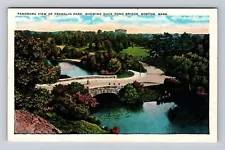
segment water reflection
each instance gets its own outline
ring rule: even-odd
[[[76,64],[72,64],[67,62],[60,62],[59,65],[61,68],[61,75],[66,75],[72,77],[84,76],[91,75],[98,75],[98,73],[96,72],[92,72],[84,70],[86,69],[79,68],[81,67],[74,65]]]
[[[196,134],[204,133],[208,133],[208,124],[200,123],[194,123],[190,124],[186,123],[182,124],[183,123],[171,123],[168,118],[167,115],[167,111],[176,104],[172,103],[167,103],[159,105],[158,106],[156,102],[145,102],[142,107],[138,108],[140,109],[133,110],[128,107],[126,107],[119,105],[111,107],[110,106],[106,107],[102,107],[98,109],[99,110],[93,114],[98,117],[100,120],[102,125],[105,125],[111,128],[115,126],[121,127],[120,128],[120,132],[123,134],[128,134],[126,133],[133,134],[142,134],[146,133],[157,134],[185,134],[198,133]]]

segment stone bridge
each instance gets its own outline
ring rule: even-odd
[[[90,95],[93,97],[100,94],[107,93],[112,93],[118,95],[119,91],[125,86],[104,86],[106,87],[101,87],[89,88],[88,90]]]

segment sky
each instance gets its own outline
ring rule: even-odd
[[[60,31],[69,30],[76,31],[74,30],[89,31],[96,31],[100,29],[104,31],[115,31],[115,29],[126,29],[128,33],[162,33],[166,32],[173,33],[182,33],[184,32],[198,34],[205,34],[209,33],[209,16],[171,16],[145,15],[147,16],[141,15],[131,15],[133,16],[125,15],[106,15],[108,16],[100,15],[89,16],[87,15],[69,15],[65,16],[62,15],[58,16],[54,15],[46,16],[23,16],[19,15],[21,16],[16,16],[16,29],[19,30],[46,31],[50,32],[55,31]]]

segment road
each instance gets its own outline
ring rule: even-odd
[[[76,62],[80,62],[82,60],[78,59],[62,59],[62,61],[67,61]]]
[[[127,78],[113,78],[93,79],[89,79],[89,84],[87,84],[87,79],[72,80],[68,81],[58,82],[54,84],[48,84],[38,85],[38,87],[46,88],[47,89],[51,91],[54,86],[58,84],[62,84],[65,85],[70,84],[73,82],[77,82],[85,85],[85,87],[93,88],[97,87],[112,86],[118,85],[122,86],[132,82],[137,81],[142,83],[146,86],[156,85],[161,84],[163,84],[165,78],[170,78],[170,76],[165,76],[163,71],[158,68],[154,67],[155,66],[150,66],[144,63],[142,63],[142,64],[147,71],[146,73],[140,73],[135,71],[131,71],[134,73],[134,76]]]
[[[147,73],[142,73],[141,76],[139,72],[131,71],[134,72],[134,76],[133,76],[129,78],[111,79],[106,80],[108,81],[100,82],[91,82],[87,85],[84,86],[91,88],[103,86],[118,85],[125,85],[129,83],[133,83],[135,81],[143,83],[146,86],[148,86],[162,84],[164,83],[164,79],[167,78],[172,78],[169,76],[165,76],[163,71],[158,68],[154,67],[155,66],[150,66],[146,64],[142,63],[144,67],[147,71]]]

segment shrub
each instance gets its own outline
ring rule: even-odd
[[[52,91],[52,94],[57,97],[60,96],[64,96],[65,94],[66,93],[67,93],[69,88],[68,87],[67,85],[66,85],[59,84],[55,86]]]
[[[77,52],[75,57],[78,58],[80,58],[84,56],[82,52],[78,51]]]
[[[76,82],[72,82],[72,83],[68,85],[68,93],[72,95],[78,93],[76,92],[80,92],[82,94],[88,93],[88,90],[84,87],[85,86],[81,84]]]
[[[143,64],[141,64],[137,61],[136,61],[131,65],[130,69],[135,70],[133,71],[143,72],[147,72],[147,70],[141,65]]]
[[[114,134],[119,134],[120,132],[120,131],[119,127],[114,127],[111,129],[111,133]]]
[[[60,97],[55,99],[54,99],[52,103],[54,110],[56,113],[70,120],[78,120],[86,118],[90,115],[89,109],[90,108],[81,104],[77,104],[73,102],[68,98],[70,97]]]
[[[132,86],[138,90],[140,92],[144,92],[144,86],[140,83],[136,81],[135,80],[132,84]]]
[[[121,65],[120,61],[116,58],[112,58],[109,62],[107,66],[107,68],[109,71],[114,73],[114,74],[120,71],[121,67]]]
[[[100,63],[97,63],[95,67],[96,67],[97,70],[99,70],[101,66]]]
[[[165,78],[164,83],[166,85],[179,85],[181,83],[179,81],[174,78]]]
[[[89,107],[96,107],[96,99],[92,97],[89,93],[83,94],[82,94],[79,92],[78,91],[75,95],[74,93],[72,98],[74,102],[81,104],[83,104]]]
[[[86,121],[91,122],[89,123],[93,123],[99,125],[100,125],[100,120],[95,116],[89,116]]]
[[[90,114],[89,110],[91,106],[92,107],[95,107],[96,105],[96,99],[91,96],[83,85],[79,83],[74,82],[68,85],[58,85],[54,87],[52,92],[53,96],[53,100],[50,104],[50,106],[54,108],[54,111],[63,116],[67,118],[72,120],[83,119],[87,118]]]
[[[132,86],[131,84],[127,84],[120,92],[121,101],[125,102],[123,103],[132,104],[138,104],[142,103],[142,101],[140,97],[140,95],[137,90],[137,89]]]
[[[95,124],[93,124],[83,120],[78,121],[74,122],[73,127],[73,131],[69,132],[71,133],[80,134],[107,134],[108,132],[100,128],[100,127]]]
[[[115,73],[110,72],[107,70],[101,70],[100,73],[102,75],[113,75]]]
[[[134,73],[130,71],[121,71],[121,72],[117,74],[117,78],[126,78],[134,76]]]
[[[61,59],[65,59],[67,58],[63,55],[62,54]]]
[[[17,89],[15,89],[15,109],[21,109],[26,110],[32,113],[35,113],[41,111],[45,108],[47,107],[47,105],[51,99],[51,96],[49,92],[45,89],[40,89],[34,88],[36,89],[32,89],[28,92],[24,92]]]

